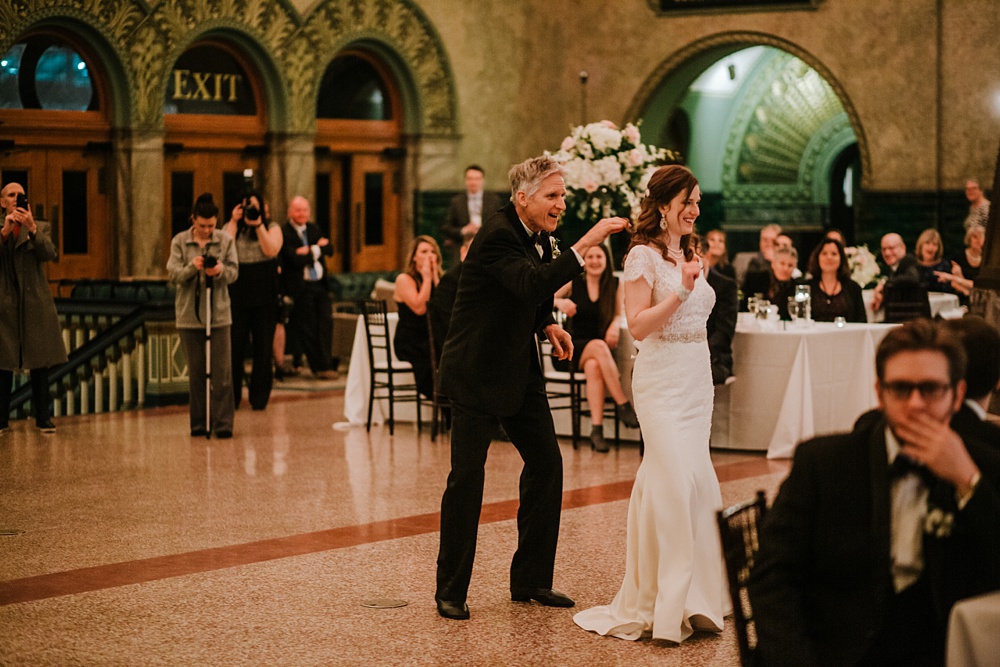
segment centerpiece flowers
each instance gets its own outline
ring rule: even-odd
[[[612,216],[626,217],[635,221],[649,178],[658,166],[679,162],[679,155],[673,151],[642,144],[639,126],[630,123],[619,129],[612,121],[604,120],[585,125],[573,127],[570,134],[562,142],[558,151],[544,153],[563,164],[567,207],[560,235],[564,241],[574,242],[600,219]]]
[[[880,270],[875,255],[868,249],[867,245],[845,247],[848,265],[851,273],[851,279],[861,287],[865,288],[873,285],[880,274]]]

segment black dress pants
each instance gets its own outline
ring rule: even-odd
[[[499,417],[477,411],[452,401],[451,469],[442,502],[440,547],[437,565],[437,598],[457,602],[465,602],[473,568],[485,476],[484,468],[489,447],[501,424],[524,462],[519,489],[520,504],[517,517],[518,547],[511,564],[510,586],[512,590],[552,587],[553,574],[560,519],[563,473],[561,456],[541,376],[532,373],[523,404],[517,413],[508,417]]]
[[[249,344],[252,351],[252,369],[249,381],[248,395],[251,407],[256,410],[263,410],[267,405],[273,385],[273,342],[277,316],[277,305],[273,302],[267,305],[247,306],[239,304],[234,300],[231,307],[232,319],[232,376],[235,408],[240,407],[244,374],[244,362]]]
[[[48,386],[48,375],[49,367],[30,370],[30,378],[32,393],[32,408],[37,425],[42,425],[51,418],[52,406],[52,401]],[[8,425],[12,396],[13,370],[0,370],[0,427]]]
[[[290,317],[289,328],[295,343],[307,358],[311,371],[315,373],[331,369],[332,321],[332,305],[324,284],[320,281],[305,281],[303,287],[296,297]]]

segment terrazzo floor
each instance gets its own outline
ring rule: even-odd
[[[730,621],[721,635],[699,634],[679,646],[657,641],[630,642],[588,634],[572,623],[573,610],[510,602],[508,588],[509,559],[516,547],[515,516],[520,459],[510,443],[494,442],[489,456],[476,564],[469,596],[471,621],[448,621],[437,616],[433,599],[440,501],[449,467],[448,435],[433,441],[410,424],[399,424],[393,437],[385,427],[334,429],[344,410],[341,390],[278,390],[265,412],[239,411],[231,441],[189,437],[186,408],[160,408],[122,414],[61,418],[56,436],[41,435],[30,421],[17,421],[0,439],[0,529],[24,532],[0,537],[0,665],[659,665],[739,665],[735,636]],[[564,498],[555,586],[575,598],[578,609],[611,601],[624,571],[625,520],[629,493],[640,458],[637,445],[627,444],[607,455],[578,449],[562,442],[565,473]],[[789,466],[754,453],[712,452],[726,506],[752,497],[758,488],[772,496]],[[367,608],[362,603],[382,599],[405,600],[405,607]]]

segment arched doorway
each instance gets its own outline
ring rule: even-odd
[[[111,258],[115,256],[108,195],[113,189],[109,162],[111,154],[111,97],[104,71],[86,41],[62,30],[40,29],[24,34],[0,60],[0,179],[5,183],[16,181],[24,187],[35,219],[47,221],[60,258],[48,265],[48,279],[54,283],[62,280],[111,277],[115,269]]]
[[[166,131],[164,143],[165,198],[168,208],[164,237],[168,246],[171,237],[190,226],[189,216],[193,202],[202,192],[211,192],[220,206],[219,226],[228,221],[233,208],[243,199],[245,170],[251,170],[254,184],[261,191],[268,190],[264,181],[263,160],[268,150],[266,142],[267,116],[259,73],[247,56],[231,43],[217,38],[208,38],[195,43],[179,56],[170,73],[164,104],[164,123]]]
[[[660,140],[660,145],[684,152],[685,160],[700,179],[703,194],[702,231],[720,226],[728,231],[731,251],[756,249],[756,234],[763,225],[777,222],[793,237],[804,259],[828,227],[839,227],[849,239],[855,236],[853,209],[844,206],[843,169],[837,158],[851,149],[853,182],[860,185],[866,152],[855,112],[840,87],[820,65],[792,45],[760,35],[718,35],[671,57],[649,80],[630,114],[642,119],[644,135]],[[841,168],[839,184],[833,185],[835,166]]]
[[[316,165],[316,221],[324,231],[328,230],[335,249],[328,265],[333,272],[389,271],[398,269],[400,248],[400,219],[403,146],[402,142],[403,108],[400,93],[390,70],[382,60],[366,50],[353,49],[340,52],[327,67],[321,81],[317,102]]]

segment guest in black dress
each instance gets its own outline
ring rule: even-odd
[[[248,204],[245,209],[242,202],[235,207],[223,231],[234,239],[240,269],[238,281],[229,285],[232,316],[232,381],[235,408],[240,407],[244,375],[244,362],[249,346],[252,352],[252,369],[249,381],[248,397],[252,410],[263,410],[268,403],[273,383],[272,350],[278,314],[278,262],[276,258],[283,244],[283,235],[279,224],[269,219],[265,202],[258,192],[253,192],[246,200]]]
[[[832,322],[837,317],[844,317],[847,322],[866,322],[867,318],[860,286],[852,280],[845,250],[839,240],[827,237],[813,251],[809,260],[808,271],[813,277],[810,282],[812,299],[812,317],[815,321]]]
[[[720,229],[708,231],[704,238],[704,251],[700,253],[703,260],[711,270],[723,275],[735,281],[736,277],[735,269],[729,262],[726,240],[726,233]]]
[[[958,295],[961,305],[969,306],[969,296],[980,271],[986,234],[985,228],[978,225],[972,225],[966,232],[964,240],[965,249],[951,261],[949,271],[936,273],[938,279],[947,281]]]
[[[396,279],[393,297],[397,305],[399,319],[393,340],[393,346],[396,356],[412,365],[418,391],[428,397],[433,397],[433,379],[427,321],[428,303],[441,278],[441,251],[436,241],[430,236],[420,235],[411,242],[407,267]]]
[[[637,428],[638,422],[635,413],[622,388],[619,371],[611,350],[617,347],[620,331],[621,297],[618,280],[613,274],[613,266],[609,250],[603,245],[595,245],[584,254],[584,273],[556,292],[554,306],[569,317],[568,329],[573,339],[573,366],[584,374],[586,381],[586,393],[592,428],[590,440],[594,449],[603,453],[609,449],[603,435],[603,415],[606,390],[619,407],[619,417],[628,427]]]
[[[775,248],[771,262],[771,269],[766,272],[755,271],[747,274],[744,289],[744,296],[741,302],[741,311],[747,311],[747,301],[749,297],[759,293],[776,308],[782,320],[791,320],[788,310],[787,298],[795,295],[795,281],[791,276],[797,267],[798,253],[794,247]]]
[[[954,293],[954,289],[949,281],[938,278],[938,272],[950,273],[952,269],[950,261],[943,259],[943,241],[937,229],[930,228],[923,231],[918,238],[915,247],[915,255],[917,259],[917,267],[921,283],[927,286],[929,291],[936,291]]]

